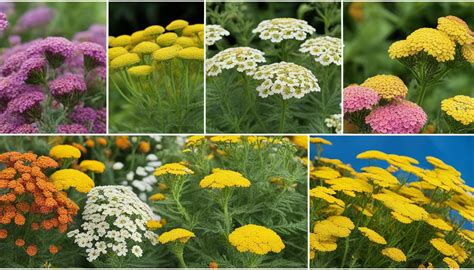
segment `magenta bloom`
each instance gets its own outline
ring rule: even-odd
[[[61,37],[48,37],[42,41],[38,49],[39,50],[38,52],[51,55],[54,57],[70,58],[73,54],[74,50],[74,45],[72,42],[65,38]]]
[[[33,28],[41,27],[46,25],[53,19],[54,15],[54,11],[47,7],[37,7],[39,8],[32,9],[28,11],[21,16],[16,23],[14,31],[20,33],[27,31]]]
[[[349,113],[367,109],[369,110],[378,103],[380,99],[379,95],[375,91],[371,89],[366,87],[356,86],[349,86],[344,89],[343,94],[343,105],[344,113]]]
[[[107,131],[106,124],[107,112],[105,108],[103,108],[96,111],[97,117],[95,122],[94,123],[92,132],[98,134],[102,133],[106,133]]]
[[[28,58],[26,53],[22,51],[10,55],[8,58],[6,58],[2,66],[1,67],[1,72],[3,76],[7,76],[11,74],[13,72],[17,72],[20,68],[21,66]]]
[[[19,92],[19,87],[24,83],[20,80],[17,79],[19,78],[15,75],[9,75],[11,76],[4,77],[0,77],[0,98],[3,99],[8,99],[8,100],[17,96]]]
[[[421,129],[425,124],[427,120],[427,115],[420,106],[412,102],[405,100],[398,100],[400,101],[395,101],[387,105],[376,108],[366,117],[366,123],[370,125],[372,129],[375,133],[392,134],[404,134],[419,133]]]
[[[8,26],[8,22],[6,14],[2,12],[0,12],[0,31],[1,31],[5,30]]]
[[[100,45],[96,43],[88,42],[83,42],[77,45],[77,49],[84,55],[84,61],[86,66],[90,69],[94,67],[99,65],[104,66],[106,65],[106,55],[105,48]]]
[[[46,61],[43,57],[39,56],[35,56],[37,57],[32,57],[27,59],[22,65],[17,75],[18,76],[18,80],[20,80],[24,82],[32,84],[36,84],[40,83],[43,79],[44,75],[44,70],[46,65]]]
[[[101,45],[105,48],[107,47],[106,44],[107,30],[105,25],[93,24],[87,31],[79,32],[74,35],[73,41],[78,42],[91,42],[96,43]]]
[[[68,73],[52,81],[50,81],[48,85],[52,95],[58,97],[74,93],[75,92],[85,92],[87,89],[86,84],[84,80],[82,75]]]
[[[44,95],[42,92],[36,91],[32,91],[34,92],[28,92],[24,93],[12,100],[8,103],[7,111],[11,113],[24,113],[33,109],[41,105],[41,104],[44,99]]]
[[[97,114],[95,110],[91,108],[83,107],[76,107],[74,109],[69,116],[70,119],[76,123],[78,123],[85,126],[92,126],[92,125],[95,121],[97,117]]]
[[[18,35],[10,35],[8,38],[8,40],[11,47],[16,46],[21,44],[21,37]]]
[[[63,125],[59,125],[56,130],[57,133],[66,134],[84,134],[89,133],[89,132],[86,127],[83,126],[79,124],[61,124]]]
[[[11,133],[20,134],[31,134],[38,133],[39,131],[35,124],[25,124],[20,126],[19,126],[12,131]]]

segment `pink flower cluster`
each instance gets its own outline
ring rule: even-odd
[[[372,109],[376,105],[377,105],[380,99],[379,95],[375,91],[371,89],[366,87],[356,86],[349,86],[344,89],[343,94],[343,105],[344,113],[349,113],[358,111],[366,109],[368,110]]]
[[[75,33],[73,41],[60,36],[48,37],[36,36],[42,32],[36,29],[47,27],[54,17],[63,15],[57,13],[52,8],[45,6],[37,7],[26,11],[16,22],[12,27],[5,28],[9,25],[5,14],[9,14],[16,12],[15,3],[0,4],[0,33],[4,39],[9,41],[11,47],[0,50],[0,133],[36,133],[40,132],[49,133],[106,133],[105,86],[106,58],[106,27],[95,24],[85,31]],[[22,40],[22,37],[37,37],[31,40]],[[53,121],[57,119],[65,119],[59,123]]]
[[[377,133],[406,134],[419,133],[427,120],[427,115],[420,106],[412,102],[405,100],[397,100],[389,104],[376,108],[366,117],[366,123],[369,124],[373,131]]]

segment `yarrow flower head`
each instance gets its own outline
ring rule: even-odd
[[[51,8],[47,7],[40,7],[33,9],[29,10],[22,15],[17,21],[15,25],[14,31],[18,33],[22,33],[29,30],[33,28],[37,28],[45,26],[54,18],[55,13]]]
[[[447,16],[438,18],[438,22],[437,29],[443,32],[449,36],[452,41],[456,42],[461,45],[473,43],[474,39],[473,32],[469,28],[465,21],[455,16]]]
[[[76,189],[78,192],[85,193],[89,192],[95,185],[92,179],[86,174],[80,171],[73,169],[63,169],[53,173],[50,177],[52,182],[58,190],[67,190],[72,187]]]
[[[76,46],[79,51],[83,53],[84,59],[84,63],[87,69],[92,69],[97,66],[105,66],[107,61],[106,60],[106,55],[105,48],[101,45],[96,43],[90,42],[82,42]]]
[[[259,50],[248,47],[237,47],[235,48],[229,48],[220,52],[211,58],[206,60],[206,70],[208,76],[216,76],[220,74],[223,70],[228,70],[236,68],[238,72],[243,72],[248,75],[253,75],[256,69],[258,64],[266,61],[264,57],[264,53]]]
[[[382,99],[391,100],[395,98],[403,98],[408,94],[408,89],[404,82],[400,78],[396,76],[390,75],[376,75],[365,80],[360,86],[369,88],[377,92]]]
[[[2,12],[0,12],[0,31],[4,31],[8,26],[8,22],[6,14]]]
[[[89,133],[89,130],[87,128],[80,124],[61,124],[57,126],[56,131],[57,133],[64,134],[84,134]]]
[[[44,95],[42,92],[38,91],[34,91],[32,92],[28,92],[24,93],[12,100],[8,103],[7,111],[8,111],[12,113],[17,113],[24,114],[22,113],[30,112],[35,109],[40,109],[41,103],[42,103],[44,99]]]
[[[303,53],[308,53],[313,56],[315,61],[325,66],[332,64],[341,65],[342,61],[342,44],[341,39],[333,37],[326,36],[322,37],[319,37],[306,40],[300,47],[299,51]]]
[[[180,163],[168,163],[156,169],[155,173],[153,174],[156,176],[160,176],[169,174],[174,175],[180,175],[193,174],[194,172],[190,169],[188,168],[184,165]]]
[[[205,177],[201,180],[199,184],[201,188],[222,189],[228,187],[243,187],[245,188],[251,185],[250,181],[237,172],[229,170],[217,169],[213,169],[212,174]]]
[[[259,225],[249,224],[250,225],[245,225],[236,229],[232,232],[228,236],[230,244],[237,248],[238,251],[242,253],[247,252],[253,253],[259,255],[265,255],[270,252],[279,253],[286,247],[279,235],[272,230],[268,228]]]
[[[389,56],[393,59],[398,59],[413,56],[419,53],[424,52],[433,57],[439,62],[444,62],[454,60],[456,44],[451,40],[447,34],[439,30],[431,28],[420,28],[412,33],[404,40],[398,41],[392,44],[389,49]]]
[[[18,73],[17,78],[23,82],[30,84],[38,84],[44,80],[44,76],[46,64],[45,58],[41,56],[36,56],[28,59],[23,62]]]
[[[333,114],[323,120],[325,121],[326,127],[334,129],[337,134],[343,133],[342,132],[342,115],[340,114]]]
[[[143,246],[145,242],[149,242],[154,245],[157,244],[157,235],[151,231],[146,227],[147,221],[154,218],[153,212],[149,206],[141,201],[133,192],[130,188],[122,186],[100,186],[92,189],[87,195],[87,199],[82,216],[84,220],[80,229],[69,232],[68,237],[73,238],[75,243],[81,248],[84,248],[87,253],[87,259],[91,262],[108,253],[113,253],[120,257],[124,257],[130,254],[138,258],[143,255]]]
[[[99,174],[104,172],[105,170],[105,164],[99,161],[95,160],[83,160],[79,165],[80,169],[86,171],[90,171]]]
[[[467,44],[463,45],[461,51],[462,49],[462,54],[465,60],[470,63],[474,63],[474,43],[470,44]]]
[[[378,93],[370,88],[361,86],[349,86],[344,89],[343,94],[343,107],[344,113],[350,113],[366,109],[368,110],[372,109],[376,105],[377,105],[380,100]]]
[[[321,91],[318,83],[318,79],[313,75],[311,71],[294,63],[282,62],[271,64],[258,67],[258,68],[253,77],[255,80],[264,80],[257,88],[259,95],[264,98],[270,95],[279,94],[285,99],[296,98],[301,98],[307,94]]]
[[[30,54],[34,54],[38,53],[43,54],[51,65],[56,68],[63,64],[64,60],[72,57],[74,50],[74,44],[66,38],[62,37],[49,37],[39,42],[39,46],[31,46],[28,50]]]
[[[291,18],[276,18],[269,20],[265,20],[259,23],[257,27],[251,32],[255,33],[259,33],[260,39],[265,40],[269,40],[274,43],[278,43],[284,40],[292,39],[301,40],[305,40],[307,36],[312,34],[317,30],[306,22],[307,21]]]
[[[406,257],[404,253],[400,249],[396,248],[386,248],[381,251],[381,252],[383,255],[397,262],[404,262],[406,261]]]
[[[188,242],[191,238],[195,237],[194,233],[185,229],[180,228],[176,228],[164,233],[159,236],[159,242],[163,244],[166,244],[172,242],[177,242],[184,243]]]
[[[425,124],[427,120],[427,115],[420,106],[409,101],[403,100],[395,101],[387,105],[376,108],[366,117],[366,123],[370,125],[374,132],[379,133],[405,134],[414,133],[419,133],[421,129]]]
[[[49,156],[55,159],[63,159],[67,158],[78,159],[81,157],[81,153],[79,149],[73,146],[69,145],[56,145],[50,149]]]
[[[221,26],[219,25],[206,25],[205,30],[205,38],[206,44],[207,46],[211,46],[215,44],[218,41],[222,39],[222,37],[231,35],[230,34],[230,33]]]
[[[441,103],[441,110],[453,118],[458,122],[466,126],[474,123],[474,98],[468,96],[462,95],[458,95],[452,98],[444,99]]]
[[[88,89],[82,75],[76,74],[71,74],[69,73],[59,77],[52,81],[50,81],[48,85],[52,95],[56,97],[60,97],[77,92],[77,93],[84,92]]]
[[[86,126],[91,126],[95,123],[98,118],[97,111],[91,108],[85,107],[76,106],[69,116],[70,119],[76,123]]]

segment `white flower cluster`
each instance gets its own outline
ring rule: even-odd
[[[234,48],[229,48],[220,52],[211,58],[206,61],[206,68],[208,76],[216,76],[222,72],[222,70],[227,69],[227,70],[232,69],[236,67],[238,72],[243,72],[248,75],[253,75],[257,67],[258,63],[262,63],[266,61],[263,52],[249,47],[238,47]]]
[[[308,53],[314,57],[315,61],[325,66],[333,63],[337,65],[341,65],[342,61],[342,44],[341,39],[333,37],[325,36],[323,37],[319,37],[306,40],[300,47],[299,51],[304,53]]]
[[[325,119],[326,126],[330,128],[334,128],[337,134],[338,132],[338,134],[342,133],[342,115],[340,114],[334,114],[329,117]]]
[[[122,257],[127,256],[130,252],[137,257],[141,257],[143,253],[142,245],[148,240],[152,245],[157,244],[157,235],[147,229],[146,224],[148,220],[154,219],[153,212],[149,206],[141,201],[132,191],[129,187],[119,186],[98,186],[90,190],[82,216],[84,221],[80,229],[73,230],[66,235],[73,239],[80,248],[85,248],[88,256],[87,260],[91,262],[104,255],[110,252]]]
[[[162,163],[155,154],[150,154],[146,156],[146,162],[147,162],[145,166],[138,166],[135,171],[131,171],[126,174],[126,180],[128,181],[123,181],[121,184],[125,186],[132,186],[134,190],[139,197],[142,201],[146,201],[148,197],[148,193],[152,192],[154,186],[157,182],[157,178],[153,175],[155,170],[162,165]]]
[[[221,40],[223,36],[228,36],[231,34],[221,26],[219,25],[206,25],[205,30],[205,36],[206,46],[210,46],[214,45],[217,41]]]
[[[281,94],[284,99],[288,99],[293,97],[297,98],[301,98],[305,95],[311,92],[316,92],[320,91],[317,78],[313,75],[311,71],[294,63],[282,62],[272,64],[259,66],[253,77],[257,80],[264,80],[256,89],[259,93],[259,96],[264,98],[276,94]]]
[[[261,21],[258,26],[251,32],[255,33],[259,33],[260,39],[265,40],[269,40],[274,43],[278,43],[283,40],[294,39],[298,40],[302,40],[306,39],[308,33],[310,35],[317,30],[310,25],[306,21],[292,18],[277,18],[275,19]]]

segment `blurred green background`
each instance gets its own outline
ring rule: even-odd
[[[449,15],[457,16],[467,22],[471,29],[474,29],[474,3],[458,2],[439,2],[435,3],[423,2],[400,2],[396,3],[388,2],[384,3],[374,2],[350,2],[344,4],[344,88],[353,83],[359,84],[369,77],[379,74],[390,74],[398,76],[406,83],[409,89],[408,99],[413,100],[416,94],[415,80],[407,68],[397,61],[390,59],[387,50],[394,41],[404,39],[412,32],[423,27],[436,28],[438,18]],[[440,112],[440,104],[441,100],[457,95],[474,96],[474,65],[470,64],[460,69],[451,71],[441,83],[428,89],[423,107],[431,119],[437,118]]]
[[[106,2],[39,2],[18,2],[14,3],[15,8],[15,12],[8,15],[9,24],[13,26],[20,16],[30,9],[42,6],[47,6],[55,10],[55,15],[53,19],[44,30],[41,34],[45,36],[62,36],[71,39],[75,33],[88,30],[89,27],[94,24],[100,24],[105,26],[107,17],[106,6]],[[21,35],[27,39],[37,37],[36,33],[27,33]]]

